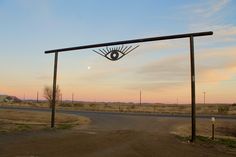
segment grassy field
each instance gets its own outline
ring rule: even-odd
[[[77,102],[73,103],[69,102],[65,102],[57,104],[57,108],[70,109],[74,110],[97,111],[103,111],[124,112],[137,112],[158,113],[179,114],[190,114],[191,110],[191,105],[189,104],[153,104],[145,103],[141,105],[133,103],[124,103],[116,102],[118,103],[108,102]],[[230,115],[236,115],[236,104],[197,104],[196,106],[196,110],[197,114],[211,114]],[[21,106],[40,107],[48,107],[48,104],[45,102],[36,103],[34,102],[23,102],[21,103],[2,103],[2,105],[13,106]]]
[[[42,112],[21,111],[9,110],[1,109],[0,112],[0,132],[14,132],[31,130],[48,129],[50,128],[49,123],[50,125],[50,113]],[[82,116],[69,115],[60,113],[57,113],[55,119],[56,125],[57,123],[56,128],[61,129],[65,129],[73,127],[82,124],[86,124],[90,122],[91,121],[87,118]]]
[[[235,140],[236,140],[236,125],[234,122],[236,121],[228,121],[217,119],[215,123],[215,136],[218,138],[231,138]],[[212,134],[212,124],[211,120],[207,121],[197,120],[196,127],[196,131],[197,135],[210,138]],[[172,133],[173,133],[180,136],[185,137],[189,135],[191,131],[191,124],[189,123],[185,123],[187,124],[181,124],[176,126],[173,131]]]
[[[214,140],[212,140],[212,123],[211,121],[201,120],[198,119],[196,125],[196,130],[197,138],[196,136],[197,143],[199,143],[208,146],[220,145],[228,147],[228,148],[236,148],[236,125],[235,121],[216,120],[215,124],[215,131]],[[173,134],[178,136],[176,137],[183,141],[187,142],[192,138],[189,136],[191,133],[191,124],[189,123],[182,123],[184,124],[179,124],[175,126],[171,132]],[[236,154],[235,149],[234,149],[234,154],[235,152]]]

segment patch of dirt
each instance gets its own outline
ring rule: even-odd
[[[179,157],[201,157],[235,157],[236,153],[235,149],[230,149],[216,145],[201,143],[190,143],[179,139],[174,135],[170,133],[171,131],[180,134],[189,136],[191,132],[190,128],[191,128],[189,119],[177,118],[166,118],[154,117],[117,115],[113,116],[107,114],[101,115],[97,115],[91,114],[90,117],[93,121],[90,126],[80,125],[74,129],[52,129],[21,132],[12,132],[8,134],[0,134],[0,157],[7,157],[66,157],[64,156],[75,157],[81,156],[84,157],[126,157],[166,157],[170,156]],[[197,125],[198,133],[210,135],[211,127],[210,122],[206,120],[198,120]],[[221,127],[233,128],[235,125],[235,121],[224,121],[216,120],[216,128]],[[217,131],[217,136],[222,132],[222,128],[221,131]],[[62,128],[68,128],[65,124]],[[27,125],[21,128],[27,129]]]
[[[184,143],[168,133],[161,137],[157,132],[152,132],[128,130],[99,131],[93,130],[68,130],[66,131],[59,131],[55,132],[49,131],[8,136],[1,137],[0,146],[1,157],[23,156],[52,157],[63,157],[65,156],[76,157],[80,156],[85,157],[104,157],[108,156],[117,157],[144,157],[148,156],[153,157],[179,156],[180,157],[186,156],[197,157],[201,156],[218,157],[229,157],[233,155],[219,151],[216,152],[216,148],[211,148],[195,144]]]

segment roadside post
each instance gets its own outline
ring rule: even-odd
[[[215,128],[215,124],[214,126],[215,122],[215,117],[213,117],[211,118],[212,124],[212,140],[214,140]]]

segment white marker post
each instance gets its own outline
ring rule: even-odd
[[[214,123],[215,125],[215,117],[213,117],[211,118],[212,124],[212,140],[214,140],[214,136],[215,128]]]

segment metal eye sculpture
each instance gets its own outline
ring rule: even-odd
[[[102,56],[107,58],[108,59],[112,61],[114,61],[118,60],[129,53],[135,49],[139,47],[139,45],[135,46],[136,47],[130,46],[125,46],[121,45],[123,46],[114,47],[112,48],[106,47],[106,49],[93,50],[94,52]]]

